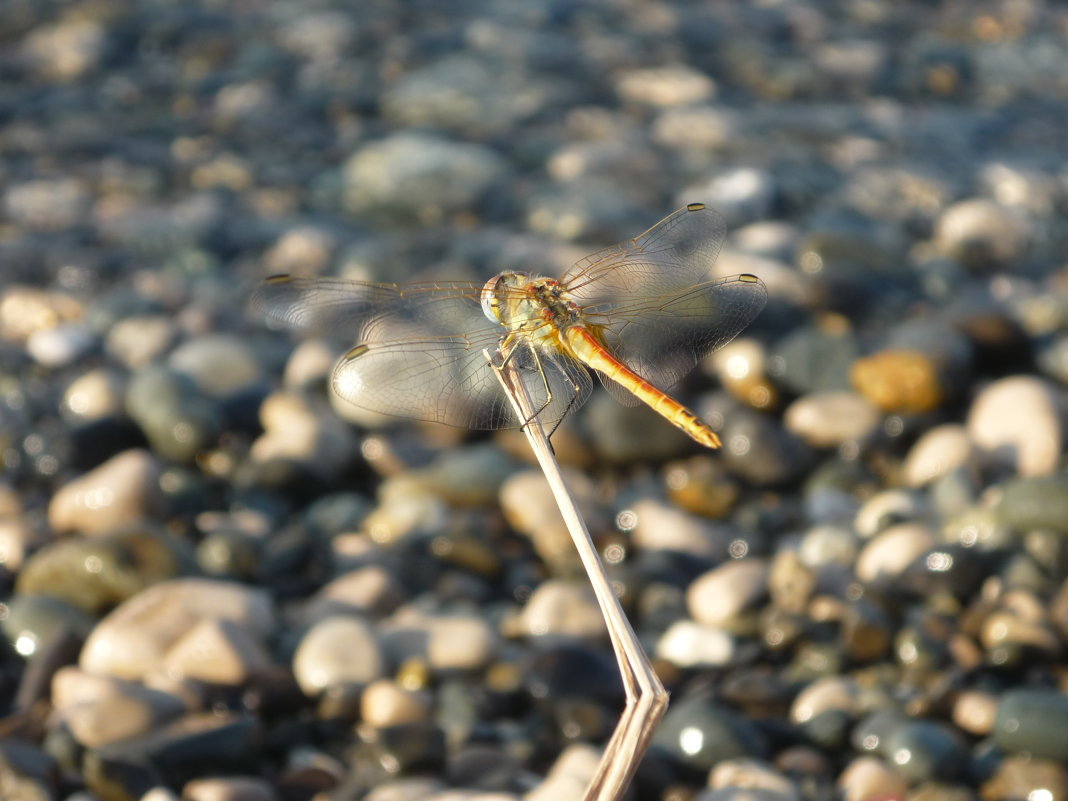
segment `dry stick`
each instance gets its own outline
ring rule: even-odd
[[[624,794],[657,726],[667,709],[668,694],[652,667],[620,605],[575,501],[564,481],[560,468],[539,420],[535,416],[529,395],[512,360],[499,367],[488,350],[485,355],[509,398],[519,419],[527,421],[523,430],[549,484],[590,580],[606,623],[619,666],[626,694],[626,707],[604,751],[596,772],[583,797],[583,801],[618,801]]]

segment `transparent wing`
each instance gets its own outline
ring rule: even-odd
[[[466,282],[414,284],[389,284],[276,276],[263,283],[253,295],[253,306],[273,321],[357,343],[335,366],[331,382],[338,395],[353,404],[377,412],[474,429],[495,429],[520,425],[483,352],[495,352],[505,329],[484,316],[480,303],[481,284]],[[553,430],[564,415],[583,404],[593,386],[587,369],[564,354],[538,351],[521,342],[512,357],[546,429]]]
[[[702,283],[674,295],[635,299],[612,307],[609,313],[590,318],[592,322],[599,323],[608,348],[635,372],[661,389],[669,389],[694,368],[699,361],[737,336],[762,310],[766,302],[766,288],[756,276],[746,274]],[[637,402],[629,392],[599,375],[608,390],[624,404],[631,405]]]
[[[356,344],[335,366],[331,381],[336,392],[349,403],[378,412],[470,428],[495,428],[516,424],[482,351],[495,351],[504,330],[483,315],[479,301],[480,284],[468,282],[401,285],[277,276],[264,282],[253,295],[253,305],[269,318],[286,325],[315,331]]]
[[[766,289],[757,277],[746,274],[709,282],[709,275],[726,233],[721,215],[701,204],[690,204],[665,218],[640,236],[594,254],[573,266],[560,281],[582,309],[584,318],[599,329],[612,352],[640,376],[662,389],[671,388],[705,356],[730,341],[753,320],[766,304]],[[620,401],[629,405],[639,402],[628,392],[599,374],[607,389]]]
[[[276,275],[267,279],[257,287],[252,297],[252,307],[269,319],[284,326],[316,332],[337,339],[356,341],[365,325],[376,315],[387,312],[402,319],[420,320],[425,316],[447,320],[456,316],[477,318],[479,328],[494,328],[499,337],[499,326],[495,326],[481,313],[479,300],[482,285],[474,282],[446,282],[401,284],[352,281],[324,278],[304,278],[286,275]]]
[[[337,364],[331,377],[336,394],[356,405],[382,413],[437,422],[472,429],[492,429],[518,427],[520,423],[483,353],[488,348],[493,353],[497,346],[497,326],[492,336],[446,335],[429,338],[420,334],[420,326],[411,326],[387,313],[374,318],[366,327],[362,343],[348,352]],[[566,355],[534,351],[530,345],[521,342],[511,358],[529,393],[534,411],[548,432],[554,430],[564,415],[583,405],[593,385],[587,369]]]
[[[562,276],[561,282],[581,306],[595,310],[603,304],[615,304],[637,293],[646,297],[672,294],[708,279],[710,268],[718,256],[725,234],[725,225],[719,213],[701,204],[691,204],[670,215],[639,236],[595,253],[577,263]]]

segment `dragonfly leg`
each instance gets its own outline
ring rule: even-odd
[[[525,342],[530,349],[542,381],[546,400],[533,415],[530,419],[536,417],[550,405],[553,399],[553,395],[544,366],[536,347],[528,341]],[[547,438],[551,438],[564,419],[570,412],[579,398],[581,387],[565,374],[571,386],[571,398],[563,412],[555,422],[551,430],[547,432]]]
[[[503,339],[497,350],[501,363],[493,365],[495,369],[501,370],[511,361],[521,346],[526,347],[533,359],[535,367],[534,368],[541,378],[544,396],[544,401],[522,422],[520,427],[524,427],[540,415],[552,403],[552,392],[539,354],[536,347],[526,338],[520,339],[510,335]],[[530,370],[529,366],[524,369]]]

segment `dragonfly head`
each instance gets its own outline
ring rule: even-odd
[[[492,321],[507,325],[505,316],[508,312],[507,295],[525,286],[530,282],[530,278],[527,274],[518,272],[501,273],[487,281],[481,292],[481,306],[486,317]]]

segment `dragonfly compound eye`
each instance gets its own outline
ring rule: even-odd
[[[493,322],[506,323],[502,315],[504,310],[502,298],[509,289],[521,286],[527,281],[527,277],[520,273],[507,272],[499,274],[486,282],[481,292],[481,305],[484,315]]]
[[[500,322],[500,301],[497,295],[498,286],[504,277],[502,273],[488,280],[481,291],[481,305],[484,315],[489,319],[496,322]]]

